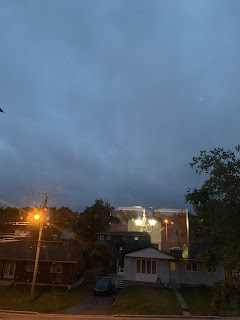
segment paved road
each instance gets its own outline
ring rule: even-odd
[[[18,314],[8,313],[4,313],[0,312],[0,320],[65,320],[95,320],[99,319],[114,320],[148,320],[151,318],[147,316],[145,317],[118,317],[102,315],[97,316],[95,315],[71,315],[49,314],[24,314],[16,313]],[[182,320],[185,318],[178,317],[180,318],[170,317],[163,317],[159,318],[155,317],[155,319],[168,320],[172,319],[175,320]],[[220,318],[221,320],[234,319],[239,320],[240,318]],[[199,318],[194,318],[194,320],[203,320],[204,316]],[[212,318],[204,318],[206,319],[210,319]]]

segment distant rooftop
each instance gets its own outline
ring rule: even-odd
[[[118,209],[119,212],[120,210],[123,211],[143,211],[145,208],[141,206],[119,206]]]
[[[120,206],[116,209],[119,211],[132,211],[141,212],[145,210],[150,211],[148,210],[155,212],[169,213],[180,212],[186,212],[186,209],[182,209],[166,208],[158,208],[154,209],[149,207],[150,208],[145,208],[141,206]]]

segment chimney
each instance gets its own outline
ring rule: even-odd
[[[172,247],[174,248],[170,248],[170,254],[175,257],[178,258],[182,258],[182,252],[183,250],[179,247]]]

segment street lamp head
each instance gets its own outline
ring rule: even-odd
[[[142,224],[142,220],[141,219],[137,219],[136,221],[135,219],[135,222],[137,226],[141,226]]]
[[[35,216],[34,214],[34,218],[35,220],[39,220],[40,219],[40,215],[36,214]]]
[[[166,219],[163,221],[166,223],[168,223],[168,220]]]
[[[151,219],[150,218],[149,223],[151,227],[155,226],[155,225],[157,221],[153,219]]]

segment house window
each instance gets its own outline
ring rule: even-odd
[[[151,271],[151,261],[148,260],[147,263],[147,273],[149,273],[150,275]]]
[[[147,260],[143,259],[141,260],[137,260],[137,273],[141,273],[156,274],[156,261],[154,260]]]
[[[211,264],[209,268],[206,268],[207,272],[214,273],[212,272],[217,272],[217,267],[212,265]]]
[[[26,272],[33,272],[34,270],[34,264],[33,263],[29,264],[29,262],[26,266]]]
[[[107,237],[107,240],[111,240],[111,236],[109,234]]]
[[[104,240],[104,235],[100,235],[100,240]]]
[[[172,271],[176,271],[176,263],[174,262],[170,262],[170,270]]]
[[[211,268],[211,272],[217,272],[217,267],[212,265]]]
[[[54,273],[62,273],[63,267],[62,263],[52,263],[51,267],[51,271],[49,272]]]
[[[152,261],[152,274],[156,274],[156,261]]]
[[[137,260],[137,273],[140,273],[141,271],[140,264],[141,266],[141,260]]]
[[[188,271],[192,271],[197,272],[198,271],[198,267],[197,263],[193,262],[189,262],[189,260],[187,264],[187,269]]]
[[[133,237],[133,240],[139,240],[139,237]]]
[[[126,240],[126,236],[123,236],[123,240]]]

